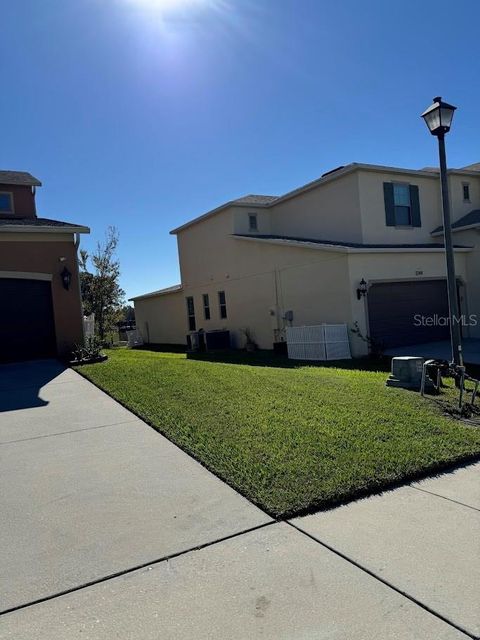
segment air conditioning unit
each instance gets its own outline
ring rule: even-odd
[[[231,347],[230,334],[229,330],[212,330],[206,332],[205,337],[206,347],[207,351],[218,350],[227,350]]]

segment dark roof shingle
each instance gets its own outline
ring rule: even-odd
[[[36,178],[27,172],[15,171],[4,170],[0,170],[0,184],[16,185],[21,186],[41,186],[42,183]]]
[[[325,245],[349,248],[370,249],[444,249],[444,243],[391,244],[367,244],[350,242],[326,240],[309,238],[287,236],[271,235],[263,235],[235,234],[233,236],[257,239],[292,241],[302,243]],[[455,245],[455,248],[471,248],[464,245]]]
[[[277,196],[261,195],[250,194],[234,200],[233,202],[239,204],[251,204],[253,205],[258,204],[262,205],[265,204],[269,204],[274,201],[278,198]]]
[[[473,210],[455,222],[451,224],[452,229],[459,229],[470,226],[475,225],[480,225],[480,209],[475,209],[477,210]],[[430,233],[435,234],[443,231],[443,226],[439,226]]]
[[[10,217],[8,218],[0,218],[0,228],[26,226],[24,227],[65,228],[66,230],[71,229],[86,228],[85,226],[67,222],[43,218],[20,218]]]

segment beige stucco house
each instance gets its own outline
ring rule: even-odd
[[[351,329],[357,324],[363,334],[388,347],[448,338],[448,329],[439,318],[447,316],[446,272],[443,245],[439,171],[433,167],[417,170],[353,163],[325,174],[319,179],[279,197],[251,195],[231,201],[173,230],[178,242],[181,284],[134,298],[137,325],[146,343],[185,344],[188,331],[230,329],[234,347],[245,344],[242,329],[247,328],[261,348],[271,349],[274,343],[285,340],[285,327],[329,323],[346,323]],[[479,317],[478,326],[474,318],[463,330],[465,336],[480,337],[480,163],[449,172],[458,292],[462,314]],[[351,344],[353,355],[364,355],[368,349],[364,340],[352,333]],[[366,294],[362,295],[361,281],[366,283]]]

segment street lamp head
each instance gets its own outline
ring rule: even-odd
[[[442,136],[450,130],[453,117],[456,107],[445,102],[443,102],[441,97],[435,97],[433,103],[421,116],[424,120],[431,134],[437,136]]]

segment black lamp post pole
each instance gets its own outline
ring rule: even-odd
[[[442,132],[438,137],[440,167],[444,236],[447,273],[448,297],[452,355],[452,362],[463,367],[463,361],[459,310],[455,272],[454,253],[453,249],[451,225],[449,193],[447,174],[446,156],[444,134]]]

